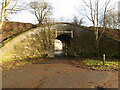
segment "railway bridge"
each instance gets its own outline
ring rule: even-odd
[[[63,50],[67,55],[71,56],[80,57],[95,56],[96,54],[96,48],[94,31],[90,30],[84,28],[79,26],[79,27],[72,24],[66,23],[58,23],[60,24],[47,25],[49,26],[42,27],[38,27],[31,29],[28,31],[21,34],[5,44],[5,46],[0,49],[0,53],[2,53],[0,59],[1,60],[7,61],[8,60],[20,60],[28,58],[45,57],[54,57],[54,43],[55,39],[56,39],[60,40],[63,44]],[[100,41],[99,49],[101,54],[105,53],[106,54],[118,54],[118,42],[112,39],[107,37],[108,36],[103,35]]]

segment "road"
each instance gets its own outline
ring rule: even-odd
[[[13,70],[3,70],[2,77],[3,81],[2,82],[2,87],[5,88],[95,88],[99,87],[106,88],[118,88],[118,72],[116,71],[100,71],[90,70],[79,68],[73,65],[68,61],[70,60],[61,60],[56,59],[52,60],[47,60],[34,64],[29,64],[23,67],[18,68]]]

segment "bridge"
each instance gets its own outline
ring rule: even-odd
[[[0,53],[2,53],[0,59],[1,60],[5,61],[12,60],[22,60],[27,58],[46,57],[54,57],[54,43],[55,39],[57,39],[61,41],[63,43],[64,47],[63,51],[67,53],[67,55],[72,56],[78,57],[81,56],[91,56],[96,54],[96,50],[95,37],[94,32],[90,30],[80,27],[67,23],[59,23],[61,24],[57,24],[49,25],[44,27],[40,27],[34,28],[28,31],[21,34],[5,44],[5,46],[0,49]],[[114,40],[103,35],[103,37],[101,38],[99,47],[100,51],[101,54],[105,53],[106,54],[118,54],[118,42]]]

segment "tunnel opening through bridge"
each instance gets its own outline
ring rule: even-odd
[[[69,53],[68,53],[70,45],[71,45],[71,41],[72,39],[70,35],[66,34],[60,34],[62,35],[58,35],[55,39],[54,44],[54,53],[55,57],[65,57],[69,56]]]

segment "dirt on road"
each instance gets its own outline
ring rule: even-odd
[[[18,68],[13,70],[3,70],[2,75],[2,88],[95,88],[99,87],[104,88],[118,88],[118,71],[100,71],[90,70],[79,68],[73,65],[68,61],[70,60],[59,60],[55,59],[53,60],[46,60],[39,63],[33,64],[29,64],[23,67]]]

